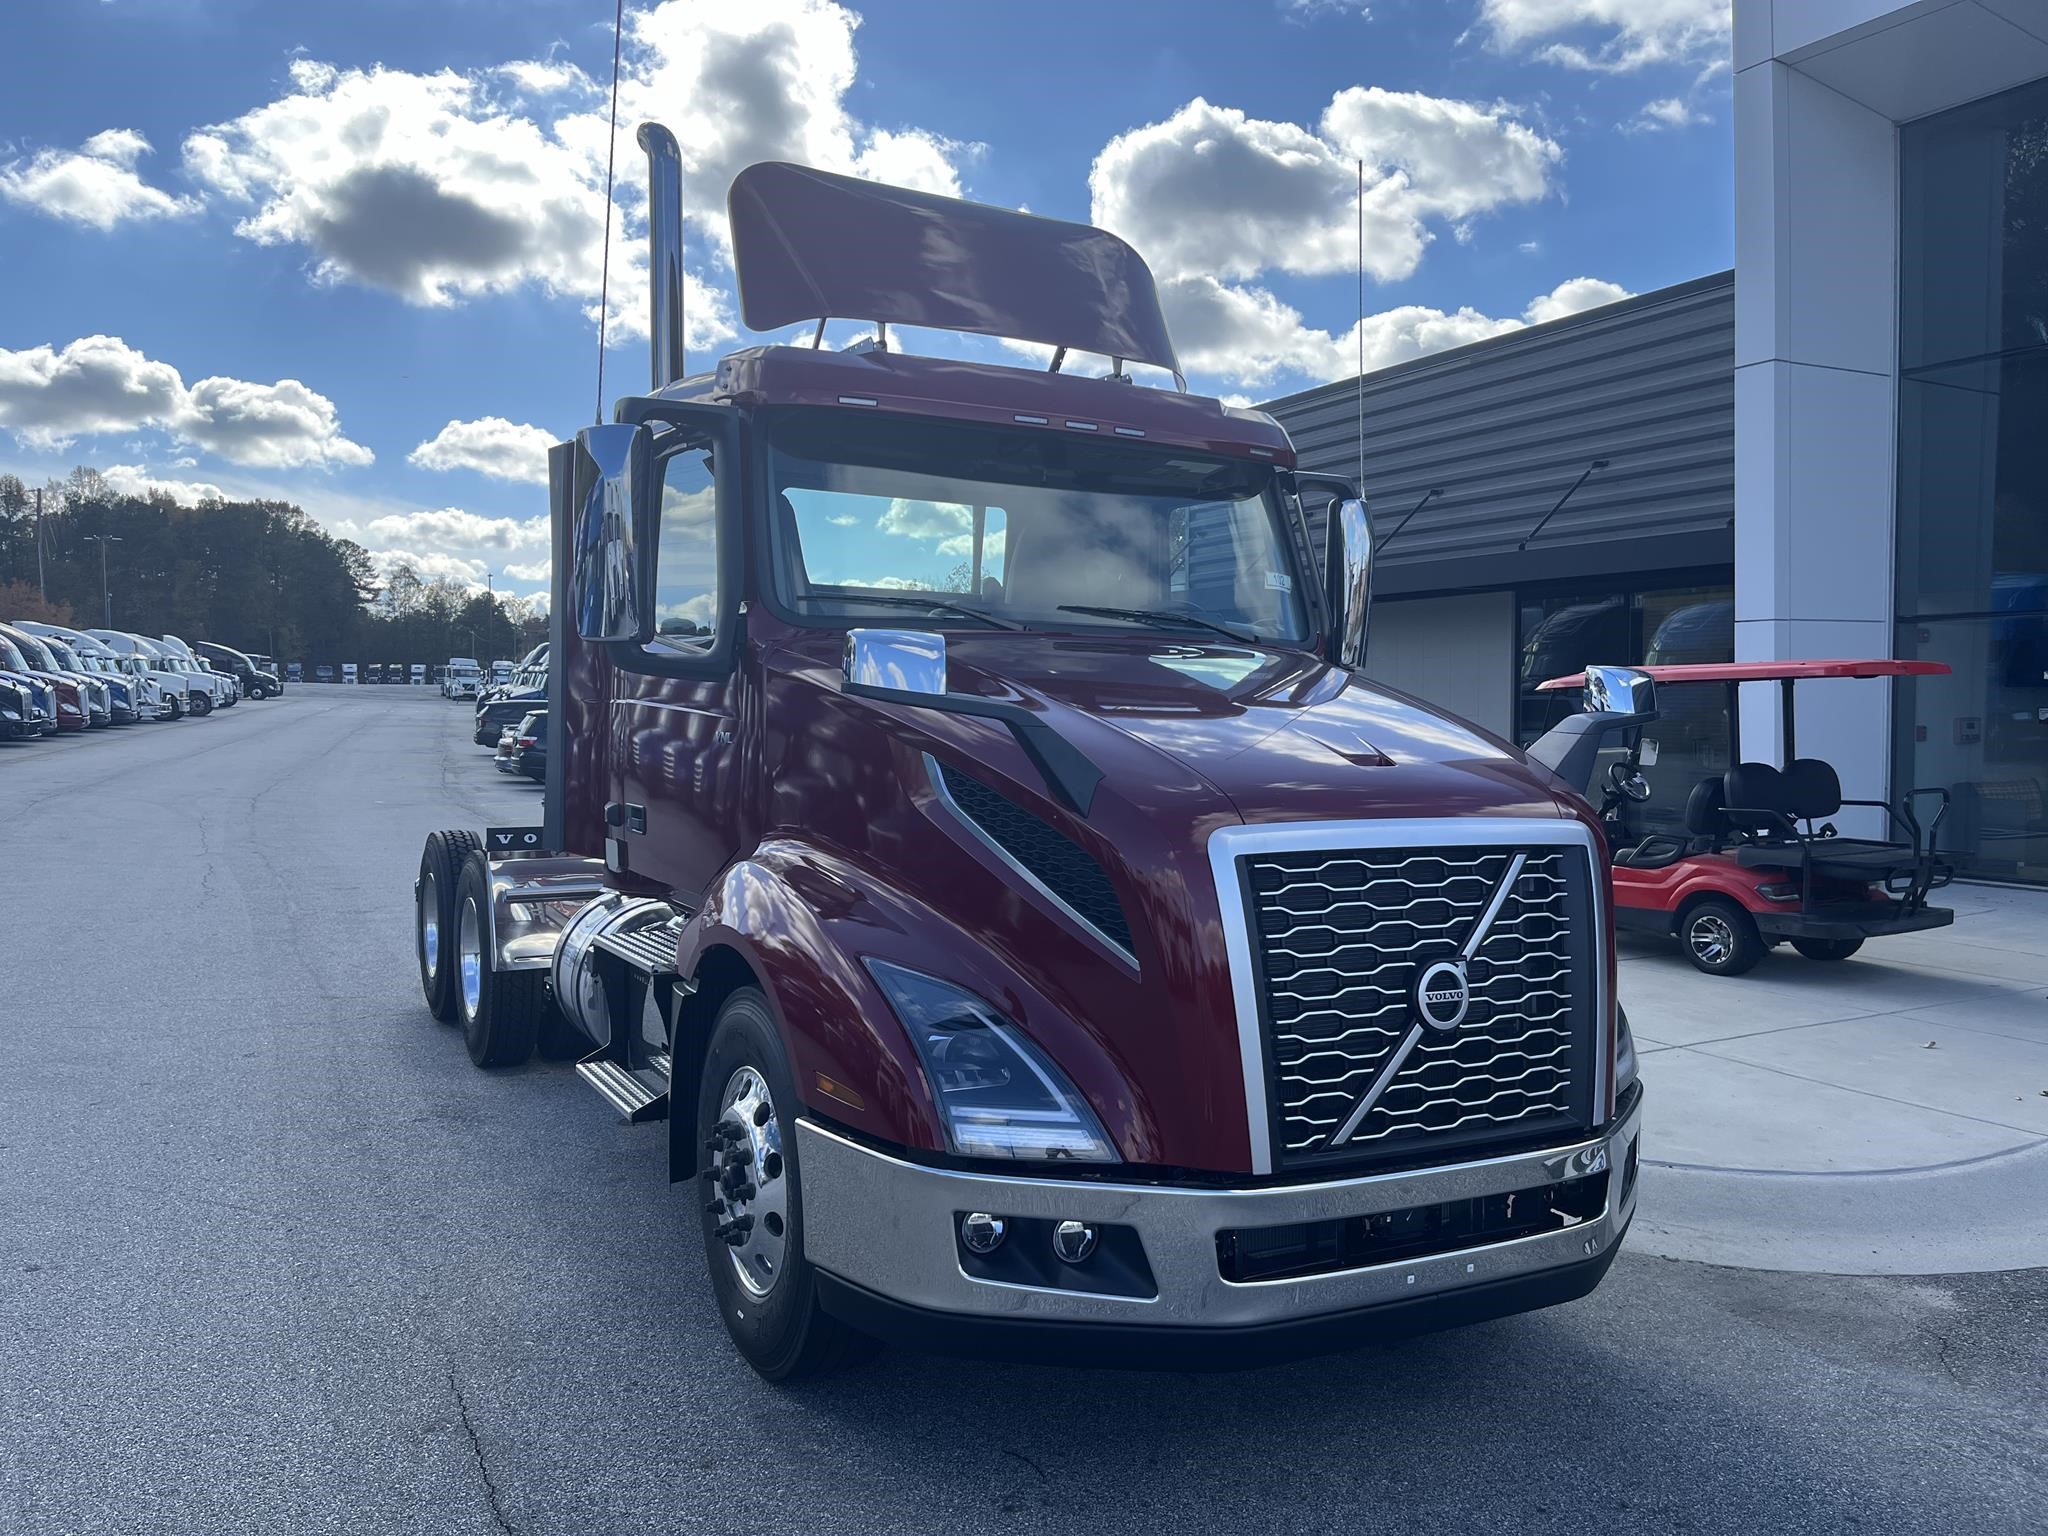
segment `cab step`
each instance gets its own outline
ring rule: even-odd
[[[641,1123],[668,1118],[669,1102],[666,1082],[657,1080],[653,1072],[631,1070],[606,1055],[578,1061],[576,1072],[629,1123]]]

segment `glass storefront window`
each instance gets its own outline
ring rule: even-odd
[[[1623,592],[1524,595],[1520,603],[1520,635],[1518,730],[1525,746],[1581,705],[1576,694],[1536,692],[1543,679],[1576,673],[1593,664],[1671,664],[1725,662],[1733,659],[1733,588],[1725,583]],[[1643,772],[1653,791],[1648,801],[1623,807],[1624,824],[1638,836],[1654,831],[1675,832],[1682,824],[1686,800],[1698,780],[1727,771],[1729,734],[1725,689],[1719,686],[1688,686],[1659,689],[1659,720],[1648,731]]]
[[[2048,490],[2048,82],[2037,83],[1901,128],[1902,240],[1897,577],[1899,656],[1946,661],[1954,675],[1906,683],[1896,713],[1895,786],[1944,788],[1952,799],[1940,840],[1962,872],[1990,878],[2048,883]]]

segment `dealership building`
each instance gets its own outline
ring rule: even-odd
[[[1891,798],[1921,785],[1950,791],[1942,844],[1972,877],[2048,884],[2048,0],[1735,0],[1736,269],[1368,375],[1348,380],[1271,402],[1308,468],[1363,481],[1379,544],[1371,671],[1505,736],[1532,739],[1561,707],[1533,685],[1593,662],[1898,656],[1948,663],[1948,677],[1801,684],[1797,751],[1835,763],[1847,798]],[[1726,766],[1730,733],[1719,689],[1665,690],[1657,801]],[[1745,687],[1738,733],[1743,759],[1780,760],[1776,689]]]

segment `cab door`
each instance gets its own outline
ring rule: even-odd
[[[607,840],[615,867],[665,883],[681,901],[693,904],[740,850],[749,805],[741,773],[738,581],[740,455],[736,422],[729,410],[664,406],[652,461],[660,490],[651,552],[633,551],[652,590],[653,634],[637,647],[612,646],[619,668],[611,701]]]

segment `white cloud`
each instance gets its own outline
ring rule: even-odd
[[[525,520],[487,517],[453,507],[384,513],[361,523],[345,520],[330,524],[336,532],[366,545],[422,554],[443,553],[456,548],[477,552],[488,551],[504,553],[549,547],[549,524],[545,515]]]
[[[969,508],[963,505],[897,498],[892,500],[876,522],[878,530],[889,534],[936,541],[941,553],[949,553],[948,542],[971,533],[972,515]]]
[[[1322,135],[1351,159],[1365,159],[1368,169],[1391,166],[1406,175],[1416,206],[1452,219],[1464,219],[1506,204],[1537,202],[1549,193],[1551,174],[1563,158],[1561,147],[1522,122],[1503,104],[1484,105],[1374,87],[1354,87],[1338,92],[1322,116]]]
[[[119,494],[147,498],[158,495],[167,495],[181,505],[194,505],[203,501],[232,499],[229,492],[216,484],[155,475],[142,466],[123,464],[110,464],[99,470],[109,487]]]
[[[416,551],[404,549],[367,551],[378,571],[388,575],[392,568],[402,563],[408,565],[424,580],[451,579],[478,591],[486,591],[489,568],[487,562],[442,551]]]
[[[1645,104],[1634,117],[1617,125],[1620,131],[1631,134],[1676,129],[1702,124],[1712,120],[1705,114],[1698,111],[1682,98],[1673,97],[1653,100]]]
[[[1115,137],[1097,156],[1090,173],[1094,222],[1131,240],[1158,273],[1244,279],[1272,269],[1305,275],[1352,270],[1358,258],[1359,160],[1366,161],[1363,200],[1366,271],[1383,282],[1413,274],[1431,237],[1429,219],[1464,219],[1508,204],[1542,199],[1562,153],[1557,145],[1517,120],[1509,109],[1371,88],[1351,88],[1333,96],[1315,132],[1294,123],[1260,120],[1196,97],[1167,119]]]
[[[547,584],[551,578],[552,564],[551,557],[528,563],[509,563],[503,567],[503,575],[517,581]]]
[[[1575,69],[1623,72],[1661,63],[1709,64],[1729,51],[1732,32],[1730,0],[1481,0],[1475,27],[1500,51],[1531,51],[1538,57]]]
[[[1372,11],[1368,0],[1276,0],[1276,7],[1285,21],[1303,24],[1326,17],[1350,17],[1362,22],[1371,20]]]
[[[1629,290],[1609,281],[1580,276],[1561,283],[1550,293],[1534,299],[1525,312],[1525,318],[1532,324],[1542,323],[1622,300],[1631,296]]]
[[[469,470],[497,479],[543,485],[548,483],[548,453],[554,442],[553,435],[538,426],[514,423],[503,417],[489,416],[470,421],[451,420],[434,437],[418,445],[408,457],[411,464],[434,471]]]
[[[522,60],[470,73],[341,68],[302,56],[291,64],[291,87],[276,100],[187,136],[183,151],[187,173],[221,199],[247,205],[236,231],[254,242],[303,248],[316,280],[366,285],[430,307],[529,286],[576,299],[595,320],[609,216],[611,271],[607,324],[621,338],[646,332],[643,167],[635,125],[650,118],[671,126],[683,147],[686,233],[721,261],[729,248],[724,201],[733,174],[754,160],[781,159],[957,194],[959,165],[975,149],[908,126],[884,130],[859,121],[845,105],[855,79],[855,14],[828,0],[753,0],[745,7],[667,0],[627,12],[616,142],[610,134],[606,93],[566,61]],[[736,336],[728,295],[693,272],[686,277],[685,315],[692,349],[708,348]],[[608,153],[615,150],[617,202],[608,211],[604,189]]]
[[[594,94],[601,89],[583,70],[568,61],[552,60],[515,61],[499,66],[496,71],[524,95],[532,97],[549,96],[563,93]]]
[[[1236,287],[1201,277],[1166,284],[1161,293],[1183,362],[1194,372],[1220,375],[1256,387],[1291,378],[1319,384],[1357,373],[1361,340],[1368,373],[1431,353],[1479,341],[1626,297],[1627,290],[1603,280],[1577,277],[1532,300],[1520,316],[1494,317],[1468,306],[1451,311],[1420,305],[1405,305],[1371,315],[1341,335],[1308,326],[1298,311],[1263,289]]]
[[[0,167],[0,198],[60,218],[107,230],[126,220],[146,220],[184,216],[198,211],[199,203],[194,199],[172,195],[145,183],[136,172],[137,161],[152,150],[147,138],[131,129],[110,129],[90,137],[78,151],[44,149],[25,160],[14,160]]]
[[[238,464],[261,467],[358,466],[373,462],[370,450],[342,436],[334,403],[295,379],[265,384],[217,376],[202,379],[187,388],[175,367],[149,358],[117,337],[98,335],[75,340],[60,351],[46,345],[14,352],[0,347],[0,422],[33,448],[54,448],[79,435],[158,428]]]

